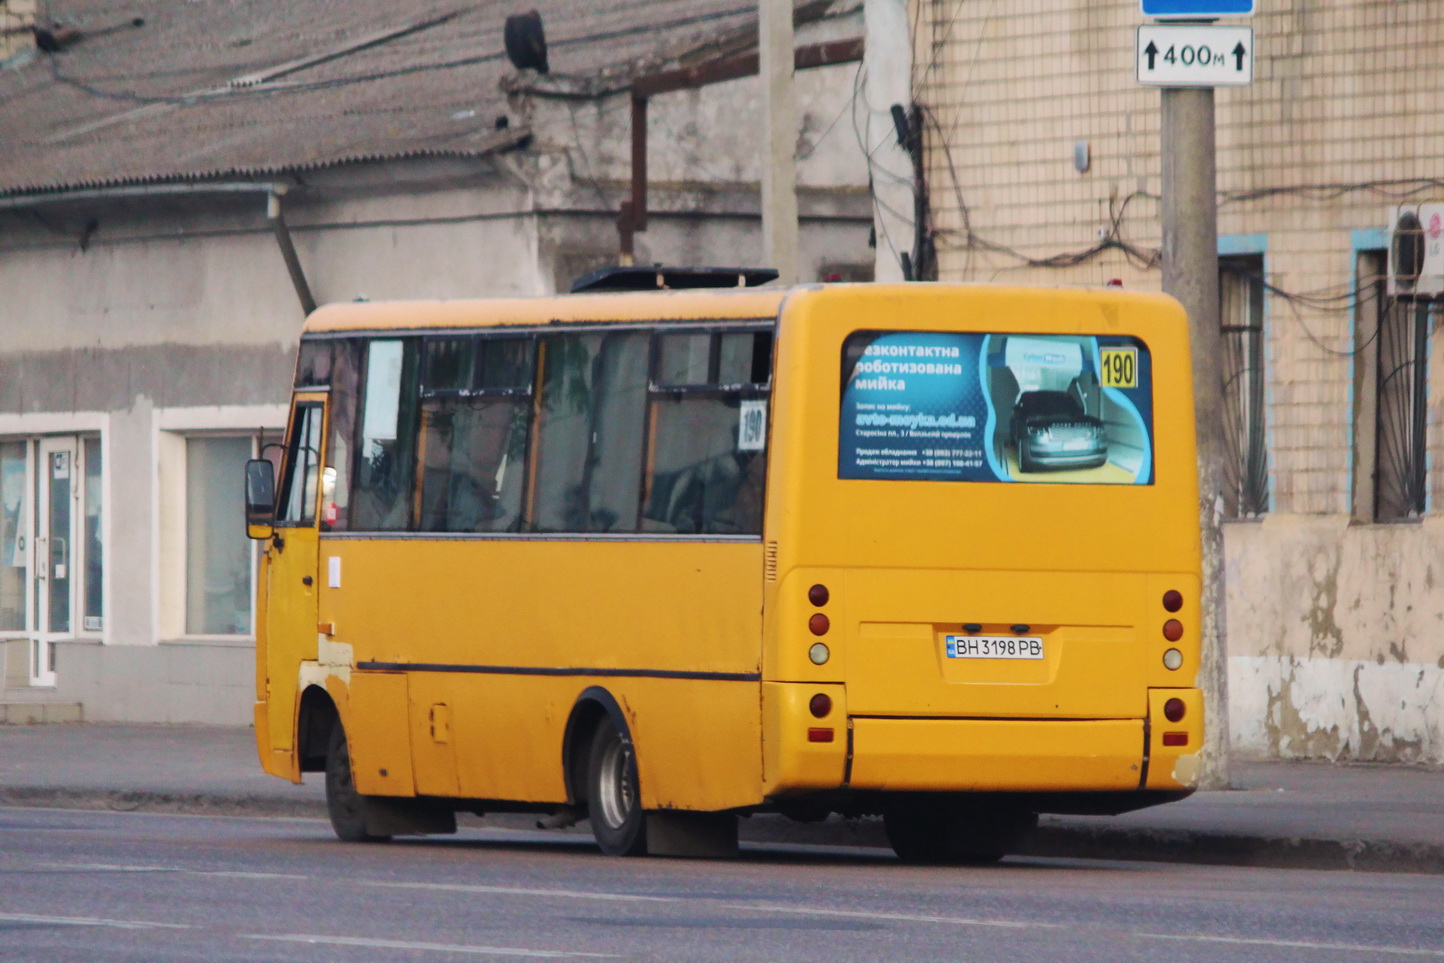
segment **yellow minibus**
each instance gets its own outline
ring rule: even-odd
[[[531,299],[337,304],[313,312],[302,335],[283,457],[247,465],[247,529],[265,544],[259,586],[255,730],[263,768],[288,780],[323,771],[333,828],[346,841],[454,831],[456,812],[537,812],[555,827],[587,819],[604,853],[714,855],[736,851],[738,817],[774,811],[796,818],[880,816],[897,855],[916,862],[997,860],[1045,813],[1117,813],[1187,796],[1198,780],[1204,723],[1198,671],[1200,541],[1187,320],[1166,296],[1121,291],[922,283],[753,287],[744,271],[727,288],[575,294]],[[680,280],[647,268],[654,284]]]

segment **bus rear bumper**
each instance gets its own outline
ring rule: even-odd
[[[848,789],[911,792],[1045,792],[1138,790],[1143,782],[1145,725],[1142,719],[1104,720],[991,720],[854,718],[852,722],[852,759]]]

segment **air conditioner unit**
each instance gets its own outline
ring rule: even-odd
[[[1387,289],[1388,296],[1403,298],[1431,298],[1444,294],[1444,203],[1435,202],[1399,206],[1391,210]]]

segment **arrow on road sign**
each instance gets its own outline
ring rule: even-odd
[[[1151,24],[1137,27],[1135,68],[1138,81],[1143,84],[1170,87],[1207,87],[1251,84],[1253,71],[1253,32],[1249,26]]]

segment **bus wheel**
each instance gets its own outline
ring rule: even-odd
[[[589,759],[588,794],[589,817],[595,839],[604,853],[615,856],[636,856],[646,852],[645,815],[641,807],[635,755],[631,739],[619,730],[609,716],[601,720],[593,738]]]
[[[922,864],[986,864],[998,862],[1015,846],[1023,835],[1037,824],[1037,814],[999,810],[978,810],[930,801],[898,801],[884,812],[884,828],[890,844],[899,858],[906,862]]]
[[[355,789],[346,734],[338,719],[331,728],[326,758],[325,783],[327,807],[333,829],[338,838],[346,842],[385,841],[391,837],[367,833],[366,798]]]

